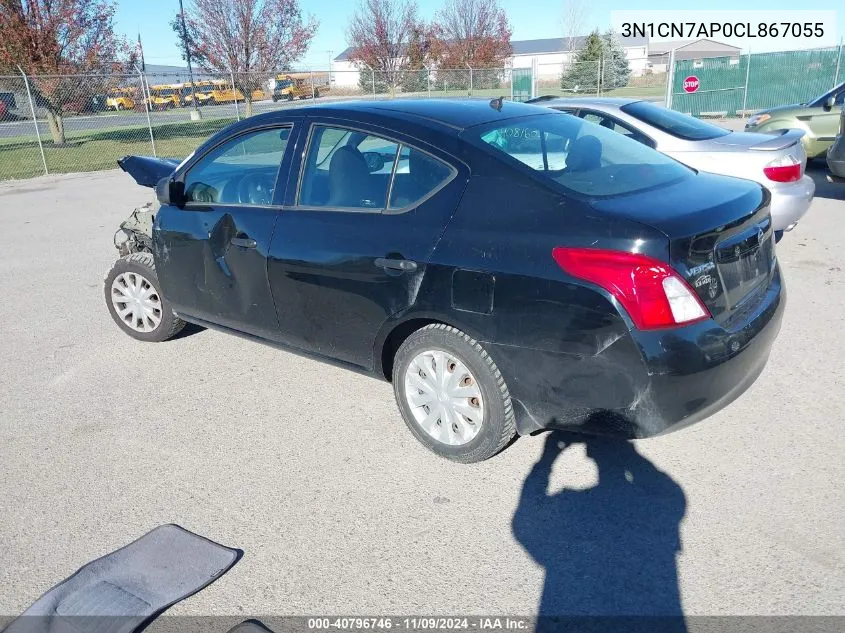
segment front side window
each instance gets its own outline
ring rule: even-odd
[[[469,128],[465,133],[467,139],[486,148],[504,160],[517,161],[573,192],[587,197],[602,197],[620,195],[657,187],[692,176],[694,172],[681,164],[646,146],[608,129],[569,115],[551,114],[525,117],[502,123],[495,123]]]
[[[268,205],[272,203],[276,180],[287,144],[291,127],[266,129],[241,135],[222,144],[198,161],[187,173],[184,180],[186,202],[209,204],[227,204]]]
[[[398,143],[365,132],[322,126],[314,126],[305,163],[298,204],[303,206],[381,210],[385,208],[391,178],[398,151]]]

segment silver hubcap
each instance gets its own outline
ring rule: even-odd
[[[138,332],[151,332],[159,326],[162,316],[162,309],[161,300],[153,286],[142,275],[132,272],[128,272],[118,275],[113,281],[111,289],[111,299],[115,310],[119,318],[129,327]]]
[[[442,443],[456,446],[468,443],[478,434],[483,423],[483,401],[481,391],[475,378],[463,362],[453,355],[440,350],[427,350],[414,357],[405,373],[405,398],[414,420],[432,438]]]

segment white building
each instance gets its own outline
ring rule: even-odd
[[[572,60],[584,45],[588,36],[579,36],[571,38],[552,38],[511,41],[513,53],[506,65],[515,68],[531,68],[536,64],[538,77],[555,77],[560,75],[562,66]],[[642,37],[625,38],[620,36],[620,41],[628,59],[633,75],[640,75],[646,70],[648,61],[648,38]],[[353,50],[351,46],[332,60],[333,83],[337,86],[357,86],[359,78],[359,69],[356,63],[350,61],[349,56]]]
[[[511,65],[515,68],[527,68],[532,67],[536,64],[538,78],[550,78],[559,76],[564,65],[574,61],[579,51],[584,48],[588,36],[578,36],[570,38],[553,38],[530,40],[511,41],[513,55],[511,59]],[[633,37],[625,38],[620,36],[619,39],[627,57],[633,75],[642,75],[647,65],[648,53],[648,37]]]
[[[673,50],[675,60],[693,60],[693,66],[703,65],[703,60],[708,58],[729,57],[732,63],[739,63],[741,48],[705,38],[694,40],[681,40],[650,43],[648,49],[648,69],[654,73],[661,73],[666,72]]]

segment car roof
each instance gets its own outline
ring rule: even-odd
[[[555,107],[559,106],[578,107],[599,107],[612,108],[616,109],[622,106],[641,101],[643,99],[619,97],[554,97],[552,98],[540,98],[535,103],[544,107]]]
[[[257,116],[271,118],[293,114],[327,116],[343,116],[358,114],[366,114],[386,119],[434,123],[458,131],[490,122],[525,116],[544,114],[544,108],[512,101],[503,100],[499,109],[495,108],[492,99],[449,99],[445,98],[423,99],[408,99],[402,98],[389,100],[350,101],[330,102],[296,108],[295,110],[279,110]]]

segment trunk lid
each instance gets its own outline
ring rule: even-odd
[[[727,326],[732,318],[759,303],[775,271],[774,237],[769,209],[770,193],[755,182],[710,174],[700,173],[656,191],[643,192],[611,198],[593,200],[591,206],[598,211],[631,219],[661,231],[669,239],[669,262],[694,290],[717,322]]]

